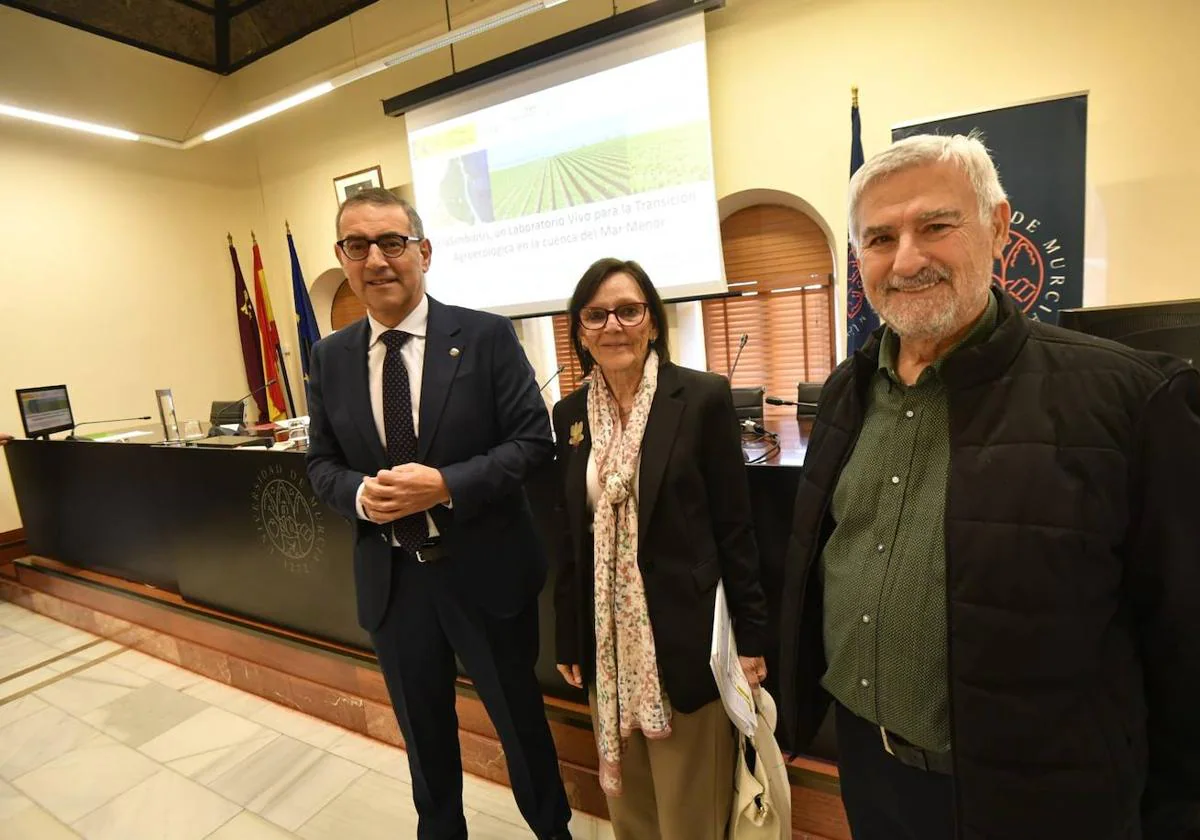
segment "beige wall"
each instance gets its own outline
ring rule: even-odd
[[[232,305],[232,281],[224,233],[232,230],[247,280],[253,279],[249,231],[258,237],[298,409],[305,403],[292,321],[292,296],[284,224],[289,221],[307,281],[333,266],[334,177],[379,163],[388,187],[410,181],[403,120],[383,117],[380,100],[450,73],[450,50],[443,50],[363,80],[239,134],[183,152],[74,134],[0,119],[0,395],[28,385],[68,382],[77,419],[155,413],[153,389],[173,387],[180,418],[207,418],[209,400],[240,395],[246,390]],[[5,8],[0,8],[0,101],[181,140],[296,90],[444,31],[442,0],[384,0],[226,78]],[[456,59],[460,68],[513,49],[519,39],[543,39],[594,20],[612,8],[609,0],[576,0],[511,27],[507,42],[495,32]],[[514,4],[515,0],[456,2],[451,9],[456,27]],[[5,464],[0,457],[0,533],[21,525]],[[15,399],[0,399],[0,429],[21,432]],[[69,232],[71,247],[60,247],[58,238]]]
[[[236,104],[215,74],[9,8],[0,6],[0,101],[23,107],[60,114],[144,133],[177,139],[193,134],[199,116],[206,112],[214,124],[234,116]],[[0,137],[7,140],[7,120]]]
[[[224,233],[233,230],[246,272],[250,272],[249,228],[257,231],[284,343],[292,350],[290,277],[282,222],[290,221],[307,281],[333,266],[333,177],[379,163],[389,187],[409,180],[403,121],[383,117],[379,100],[446,74],[450,56],[446,50],[349,86],[238,135],[183,153],[0,121],[0,429],[20,430],[12,388],[67,380],[79,418],[153,412],[152,389],[173,386],[183,416],[203,417],[210,399],[244,392]],[[1190,0],[1151,0],[1132,6],[1092,0],[1008,0],[1001,9],[985,0],[729,0],[727,8],[708,16],[714,143],[719,195],[769,188],[798,195],[824,218],[844,254],[844,199],[848,162],[850,86],[860,86],[867,155],[887,144],[891,125],[946,113],[966,112],[1082,90],[1091,91],[1088,172],[1097,207],[1089,220],[1089,252],[1107,272],[1109,302],[1200,296],[1200,282],[1174,266],[1181,243],[1200,219],[1200,158],[1191,153],[1200,125],[1200,105],[1190,89],[1200,77],[1200,56],[1185,39],[1200,26],[1200,5]],[[246,110],[437,32],[439,2],[384,0],[225,79],[0,7],[0,100],[182,139]],[[611,0],[575,0],[457,48],[459,68],[599,17],[611,9]],[[20,526],[6,471],[0,459],[0,532]],[[455,24],[512,4],[453,0]],[[289,361],[298,400],[302,398],[295,354]]]
[[[383,116],[380,100],[431,82],[451,73],[450,50],[444,50],[367,78],[266,123],[253,131],[266,227],[273,235],[259,239],[277,313],[291,297],[286,247],[282,232],[285,220],[290,224],[306,281],[311,284],[321,273],[338,265],[333,252],[335,202],[334,177],[379,164],[387,187],[411,182],[404,120]],[[273,99],[272,90],[300,88],[328,77],[308,72],[316,65],[337,73],[445,31],[442,2],[385,0],[248,67],[232,78],[249,102]],[[575,0],[456,45],[453,66],[461,69],[597,20],[612,11],[612,0]],[[514,5],[514,0],[451,2],[452,24],[457,27]],[[299,382],[300,361],[294,351],[295,337],[285,329],[283,337],[292,383]],[[621,0],[620,10],[642,5],[648,0]],[[554,371],[554,364],[539,370],[542,380]],[[382,33],[406,33],[399,41]],[[303,400],[300,387],[295,386],[297,403]]]
[[[868,157],[888,144],[892,125],[944,114],[965,113],[1084,90],[1089,91],[1088,183],[1091,193],[1088,256],[1107,272],[1108,302],[1118,303],[1200,296],[1200,280],[1178,262],[1179,247],[1200,224],[1200,157],[1195,153],[1200,127],[1200,99],[1193,90],[1200,79],[1200,55],[1191,42],[1200,25],[1200,4],[1192,0],[1148,0],[1135,4],[1090,0],[1008,0],[999,4],[982,0],[730,0],[726,9],[708,16],[715,163],[720,196],[762,186],[793,192],[813,205],[836,233],[840,265],[845,255],[845,196],[849,159],[849,94],[852,84],[860,87],[864,150]]]
[[[0,130],[0,429],[20,434],[21,426],[13,391],[20,387],[68,382],[77,420],[156,413],[154,388],[172,387],[180,419],[207,417],[210,400],[244,393],[236,321],[231,318],[233,291],[225,234],[233,230],[249,270],[248,229],[261,223],[261,200],[251,146],[243,139],[182,153],[3,119]],[[184,135],[202,102],[213,107],[215,75],[2,7],[0,11],[0,101],[165,135]],[[5,462],[0,457],[0,533],[20,525]]]
[[[201,180],[193,175],[219,163],[199,156],[187,161],[170,152],[6,122],[0,129],[0,352],[0,429],[20,433],[21,427],[13,390],[22,387],[67,382],[77,420],[157,413],[153,390],[173,387],[180,419],[207,417],[209,400],[241,396],[243,386],[228,252],[224,247],[226,230],[246,231],[257,222],[258,190],[220,183],[213,172]],[[0,458],[0,533],[20,524],[6,466]]]

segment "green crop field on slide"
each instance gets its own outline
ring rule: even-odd
[[[712,176],[704,123],[694,123],[626,138],[617,138],[489,173],[496,220],[516,218],[707,179]]]

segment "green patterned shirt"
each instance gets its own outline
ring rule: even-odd
[[[852,454],[834,490],[831,511],[835,526],[821,557],[824,580],[824,645],[828,667],[821,684],[847,709],[923,749],[948,751],[951,741],[948,708],[947,609],[944,519],[950,451],[947,394],[939,371],[945,358],[958,350],[985,341],[996,325],[997,303],[991,294],[986,310],[963,340],[922,372],[914,386],[905,386],[895,370],[900,340],[890,329],[883,333],[878,369],[870,384],[863,427]]]

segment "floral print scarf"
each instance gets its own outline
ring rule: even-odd
[[[602,789],[607,795],[616,796],[622,793],[620,765],[624,739],[639,728],[647,738],[665,738],[670,734],[671,708],[661,682],[642,578],[638,564],[638,503],[633,485],[639,463],[642,440],[657,385],[659,364],[657,353],[651,349],[644,364],[643,374],[627,426],[621,428],[617,402],[598,367],[587,396],[588,419],[601,494],[594,512],[594,588],[595,606],[597,739]]]

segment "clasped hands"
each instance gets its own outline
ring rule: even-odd
[[[439,504],[445,504],[451,501],[449,490],[439,470],[419,463],[409,463],[380,471],[374,476],[364,476],[361,500],[363,511],[369,519],[377,524],[387,524],[414,514],[423,512]]]

